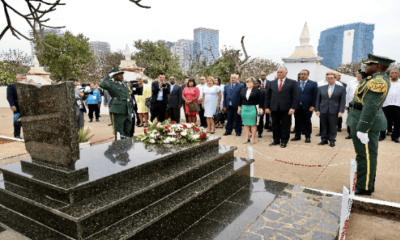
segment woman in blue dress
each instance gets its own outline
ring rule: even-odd
[[[207,123],[207,132],[213,134],[215,133],[215,124],[213,118],[215,114],[217,108],[220,108],[221,96],[221,92],[220,87],[214,85],[214,78],[212,77],[208,77],[207,80],[207,84],[203,89],[203,98],[204,100],[202,104],[203,109],[205,110],[204,115],[206,117]]]

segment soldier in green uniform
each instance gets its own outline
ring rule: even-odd
[[[117,141],[117,133],[119,133],[122,139],[129,137],[131,129],[132,123],[132,119],[134,112],[134,104],[136,104],[131,97],[130,92],[127,85],[123,82],[124,78],[123,76],[124,72],[119,68],[114,68],[99,84],[100,87],[107,90],[111,97],[110,114],[112,114],[113,132]]]
[[[367,75],[359,84],[356,89],[353,101],[350,105],[348,121],[352,134],[352,138],[356,153],[357,169],[357,178],[355,194],[360,195],[370,195],[374,190],[376,171],[379,133],[387,128],[387,122],[382,110],[382,105],[386,97],[390,87],[390,82],[388,76],[385,72],[389,66],[394,60],[384,57],[368,54],[368,62],[365,62],[366,66],[365,71]]]

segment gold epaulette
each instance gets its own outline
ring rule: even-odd
[[[388,87],[387,83],[383,78],[382,76],[376,76],[375,78],[371,80],[366,84],[366,88],[371,91],[378,93],[385,93],[388,91]]]

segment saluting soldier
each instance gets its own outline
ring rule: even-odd
[[[100,83],[100,87],[107,90],[112,100],[110,107],[110,114],[112,114],[113,132],[117,140],[117,133],[120,133],[121,139],[129,137],[131,129],[132,123],[132,118],[134,114],[134,110],[133,106],[136,104],[130,96],[130,92],[127,85],[123,82],[124,78],[123,76],[124,72],[119,67],[113,69]]]
[[[379,133],[387,128],[387,122],[382,110],[382,106],[388,93],[390,86],[389,78],[385,72],[389,66],[395,60],[371,54],[368,54],[368,62],[365,62],[366,66],[365,72],[369,75],[361,81],[356,89],[352,103],[350,105],[348,120],[351,129],[352,137],[356,153],[357,169],[357,180],[355,194],[360,195],[370,195],[374,190],[376,171]]]

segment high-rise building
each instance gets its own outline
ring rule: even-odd
[[[323,57],[322,64],[330,68],[336,68],[341,65],[348,63],[359,62],[363,59],[367,59],[367,53],[373,53],[373,46],[374,32],[375,24],[355,23],[351,24],[343,25],[327,29],[321,32],[318,49],[318,56]]]
[[[95,41],[91,41],[89,42],[90,48],[90,50],[94,52],[94,56],[100,56],[100,54],[106,52],[110,52],[110,44],[107,42]]]
[[[43,36],[47,35],[48,34],[53,33],[60,37],[63,37],[64,35],[62,31],[58,29],[54,29],[48,28],[43,30]],[[36,43],[31,41],[30,46],[31,44],[31,52],[32,56],[35,55],[36,51],[35,49],[36,45]],[[29,32],[29,36],[30,38],[34,38],[33,30],[30,30]],[[37,31],[39,31],[38,29]]]
[[[159,43],[164,43],[171,52],[171,48],[175,45],[173,44],[175,43],[167,41],[163,40],[158,40]]]
[[[188,72],[190,65],[190,60],[193,55],[194,50],[193,47],[194,41],[192,40],[181,39],[176,42],[175,42],[173,47],[171,47],[171,53],[174,54],[179,57],[179,61],[181,68],[185,71],[183,72]]]
[[[214,62],[214,58],[217,59],[219,58],[219,30],[210,29],[206,28],[198,28],[194,29],[194,50],[196,54],[201,54],[200,60],[206,59],[208,65]],[[211,48],[211,53],[210,50],[210,46]]]

